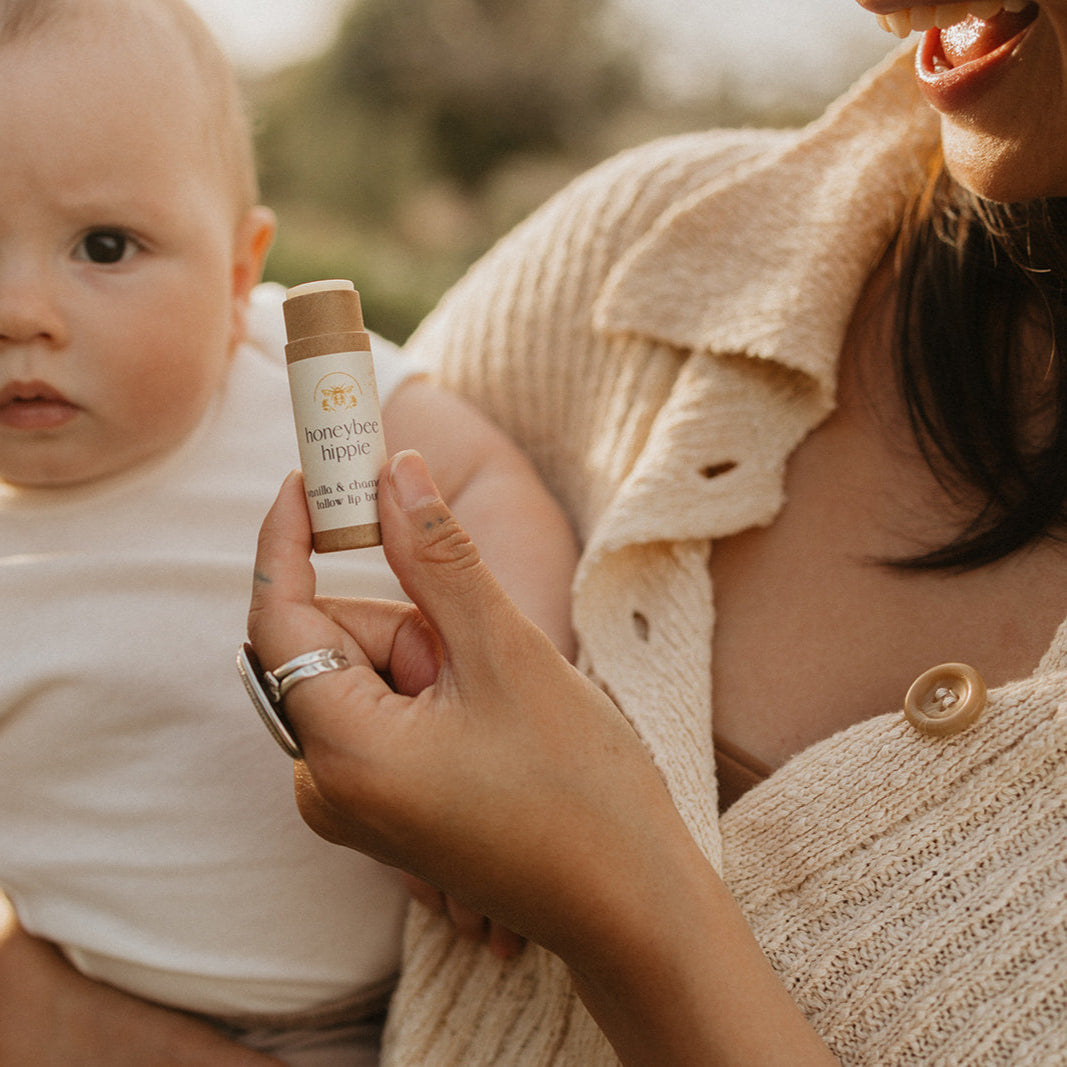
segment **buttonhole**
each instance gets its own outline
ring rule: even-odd
[[[704,478],[711,480],[728,473],[732,471],[737,467],[737,463],[733,461],[727,461],[722,463],[706,466],[700,472]]]
[[[632,616],[634,630],[637,636],[641,641],[648,642],[650,634],[650,624],[646,616],[640,612],[635,611]]]

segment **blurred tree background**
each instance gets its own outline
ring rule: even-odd
[[[330,49],[316,58],[257,78],[249,88],[255,111],[264,200],[278,212],[281,230],[267,267],[267,277],[287,285],[322,277],[351,277],[361,292],[369,327],[401,343],[440,296],[490,244],[575,175],[624,147],[667,133],[716,125],[796,124],[812,118],[827,101],[792,96],[787,105],[749,105],[728,83],[684,96],[658,88],[641,50],[642,34],[616,0],[354,0]]]

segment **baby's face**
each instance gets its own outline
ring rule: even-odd
[[[0,380],[0,480],[23,485],[70,485],[108,477],[173,449],[196,426],[227,371],[244,294],[235,291],[235,238],[239,213],[200,102],[165,57],[150,56],[127,42],[95,39],[86,29],[63,28],[0,49]]]

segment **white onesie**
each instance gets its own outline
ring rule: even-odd
[[[286,758],[256,717],[235,668],[235,654],[244,636],[257,530],[286,473],[299,464],[283,358],[282,287],[265,285],[254,293],[249,340],[238,352],[225,390],[191,438],[163,460],[100,484],[63,490],[0,490],[0,882],[28,930],[58,943],[81,971],[158,1002],[213,1015],[299,1012],[385,983],[398,967],[404,894],[395,872],[316,837],[297,815]],[[404,599],[378,548],[315,557],[322,592]],[[381,400],[413,369],[375,338]]]

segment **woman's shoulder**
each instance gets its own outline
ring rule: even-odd
[[[687,198],[713,188],[766,153],[779,150],[783,142],[797,138],[796,130],[723,128],[662,137],[615,154],[574,179],[515,231],[511,238],[517,241],[541,239],[555,243],[565,238],[572,246],[596,241],[607,250],[623,248],[642,236],[662,215]]]
[[[578,178],[559,194],[560,199],[574,198],[587,199],[594,203],[604,197],[615,199],[619,189],[632,187],[642,193],[653,204],[661,200],[672,204],[681,195],[691,194],[726,178],[739,167],[750,163],[764,153],[779,150],[782,144],[796,139],[798,130],[740,127],[697,131],[658,138],[620,152],[608,158]]]
[[[440,351],[441,343],[484,325],[506,308],[512,325],[524,330],[566,308],[568,315],[591,300],[616,261],[678,203],[715,185],[796,135],[796,130],[721,129],[668,136],[618,153],[571,181],[492,247],[449,292],[411,340],[412,349]]]

